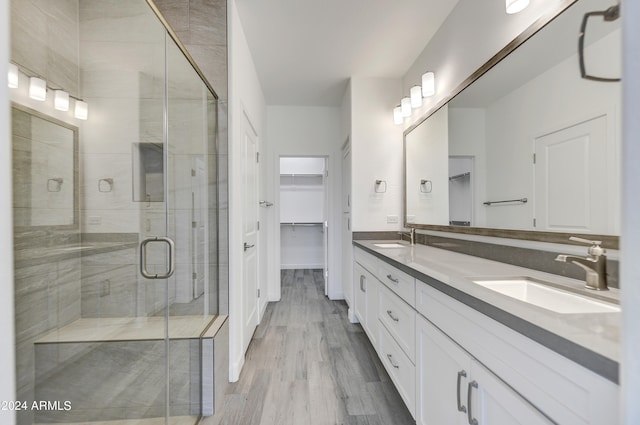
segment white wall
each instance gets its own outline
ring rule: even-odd
[[[533,142],[536,138],[603,115],[607,115],[607,158],[601,158],[601,166],[607,173],[607,191],[598,193],[608,205],[616,206],[620,205],[619,188],[619,135],[620,85],[616,83],[605,84],[585,80],[579,77],[577,68],[578,58],[575,54],[490,105],[486,111],[486,195],[488,200],[527,198],[534,201],[523,205],[487,209],[486,226],[531,230],[535,211],[534,173],[532,164]],[[609,64],[613,75],[620,75],[620,52],[615,48],[620,42],[620,33],[615,31],[586,49],[585,57],[597,57]],[[610,209],[610,221],[604,234],[619,234],[619,210],[615,207]],[[553,87],[554,101],[549,103],[548,90]],[[564,82],[560,86],[557,81]]]
[[[351,81],[351,136],[352,158],[352,231],[391,231],[400,230],[402,223],[403,149],[402,126],[393,124],[392,111],[400,99],[401,91],[401,83],[399,79],[354,78]],[[387,188],[386,193],[375,193],[375,180],[385,180]],[[387,216],[397,217],[398,223],[387,223]]]
[[[264,96],[255,68],[238,14],[236,4],[232,1],[228,9],[229,35],[229,127],[230,131],[229,144],[229,289],[230,334],[229,348],[230,352],[230,381],[237,381],[244,362],[244,353],[242,347],[243,335],[241,325],[242,321],[243,279],[243,231],[242,227],[243,207],[242,168],[242,146],[241,142],[243,113],[248,116],[258,135],[258,150],[263,152],[266,121],[266,106]],[[266,292],[265,282],[261,278],[259,285],[262,293]],[[259,245],[264,242],[259,235]]]
[[[403,78],[402,93],[408,95],[410,87],[420,83],[422,74],[427,71],[435,71],[436,95],[426,99],[422,107],[416,110],[411,117],[405,119],[405,128],[411,125],[451,92],[477,69],[540,17],[556,13],[559,1],[532,0],[528,8],[515,15],[506,15],[503,1],[494,1],[460,0],[441,27],[430,41]],[[396,97],[396,104],[400,98]]]
[[[426,223],[437,225],[449,225],[449,219],[449,135],[448,106],[445,105],[419,126],[406,137],[407,218],[407,222]],[[427,180],[429,183],[421,184],[421,180]]]
[[[328,295],[330,299],[339,299],[343,298],[340,270],[341,270],[340,241],[341,206],[340,202],[341,190],[341,157],[340,150],[344,141],[341,135],[341,110],[335,107],[271,106],[267,107],[268,148],[267,160],[271,166],[271,182],[266,195],[275,201],[275,212],[279,212],[279,161],[281,156],[322,156],[328,158],[327,167],[329,173],[326,184],[330,195],[328,203],[329,248],[328,270],[329,268]],[[279,214],[274,214],[269,225],[276,237],[267,242],[277,257],[274,264],[280,265],[280,234]],[[280,269],[271,271],[274,276],[269,282],[269,300],[275,301],[280,299]]]
[[[3,369],[2,373],[3,377],[0,381],[0,400],[15,400],[15,371],[14,302],[13,249],[12,197],[12,182],[11,143],[0,143],[0,283],[0,337],[2,342],[0,346],[0,363]],[[0,0],[0,75],[7,75],[7,64],[9,60],[9,0]],[[7,85],[3,82],[0,86],[0,140],[9,141],[10,137],[9,95]],[[0,422],[9,425],[15,423],[15,413],[11,411],[0,411]]]
[[[482,204],[486,198],[486,156],[485,139],[486,135],[485,122],[485,110],[478,108],[454,108],[449,106],[449,156],[474,156],[473,171],[471,176],[472,188],[472,226],[486,226],[486,207]]]
[[[623,83],[623,184],[622,205],[623,209],[621,247],[621,286],[623,291],[622,304],[622,359],[620,372],[622,391],[622,416],[624,425],[635,425],[640,423],[640,361],[640,315],[638,307],[640,303],[640,264],[637,260],[640,256],[640,178],[640,146],[638,142],[640,134],[640,56],[636,53],[640,52],[640,28],[637,24],[640,20],[640,1],[624,1],[622,6],[624,58]]]

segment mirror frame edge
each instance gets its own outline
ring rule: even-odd
[[[408,223],[406,219],[407,215],[406,170],[406,136],[439,110],[470,85],[487,72],[547,25],[578,0],[561,0],[557,6],[535,21],[474,72],[439,101],[414,123],[403,131],[403,227],[408,228],[480,236],[484,236],[511,239],[518,239],[528,241],[576,245],[580,245],[569,240],[569,236],[578,236],[592,240],[594,239],[602,241],[602,247],[610,249],[619,249],[619,236],[557,232],[547,232],[531,230],[519,230],[478,227],[463,227],[457,226]]]
[[[79,200],[80,196],[79,179],[79,127],[38,111],[29,107],[13,101],[10,101],[10,107],[32,115],[39,118],[68,129],[73,132],[73,160],[74,170],[73,175],[74,193],[73,200],[74,218],[72,224],[48,225],[15,226],[13,231],[24,232],[36,229],[51,230],[80,230],[80,217]]]

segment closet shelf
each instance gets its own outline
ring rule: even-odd
[[[321,173],[300,173],[298,174],[293,173],[289,174],[280,174],[280,177],[322,177],[325,176]]]
[[[280,225],[295,226],[322,226],[323,224],[323,222],[281,222]]]

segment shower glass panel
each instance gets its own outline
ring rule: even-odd
[[[53,206],[62,195],[74,211],[42,206],[43,195],[34,203],[15,196],[16,312],[18,398],[30,408],[18,411],[18,424],[51,423],[168,424],[192,424],[213,410],[211,380],[213,363],[206,332],[218,313],[217,222],[217,99],[155,13],[153,2],[142,0],[11,1],[12,62],[20,68],[20,86],[10,92],[13,104],[14,194],[44,192]],[[42,102],[28,97],[29,78],[36,76],[47,81],[49,100]],[[53,107],[54,90],[63,90],[70,94],[70,108],[66,112]],[[90,107],[87,120],[74,117],[74,105],[82,100]],[[69,133],[71,142],[58,150],[60,132]],[[47,127],[28,124],[44,121]],[[25,220],[37,213],[40,220]]]

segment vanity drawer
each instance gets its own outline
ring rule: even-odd
[[[379,266],[378,278],[390,289],[401,297],[406,302],[413,307],[415,307],[415,279],[411,276],[384,262],[380,261]]]
[[[354,253],[354,260],[358,263],[368,271],[377,277],[378,274],[378,265],[382,262],[378,258],[358,248],[355,248]]]
[[[412,416],[415,418],[415,366],[402,350],[384,326],[379,326],[379,349],[378,353],[385,367]]]
[[[416,314],[414,309],[386,287],[382,286],[379,292],[379,304],[378,317],[410,360],[415,364],[415,332]]]

